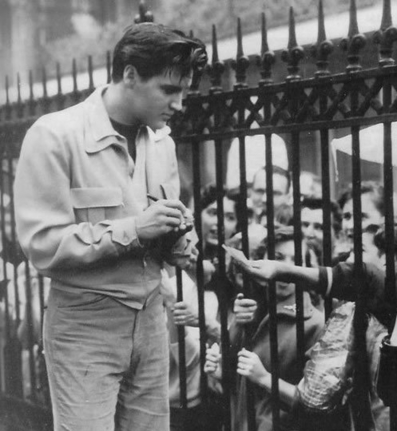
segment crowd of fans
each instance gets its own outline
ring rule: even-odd
[[[354,269],[353,218],[353,194],[351,185],[341,195],[338,200],[330,202],[330,244],[328,269],[324,268],[324,202],[322,196],[321,178],[311,172],[302,172],[300,178],[301,201],[300,208],[303,267],[316,271],[314,280],[312,274],[295,277],[285,270],[286,275],[269,277],[266,270],[247,271],[240,263],[227,255],[227,279],[230,302],[228,306],[228,330],[231,348],[230,365],[233,371],[231,398],[232,430],[237,431],[248,431],[247,380],[252,382],[255,425],[257,431],[271,431],[273,427],[272,404],[272,371],[269,314],[269,294],[270,278],[275,280],[278,350],[278,380],[280,403],[280,429],[291,430],[314,429],[348,431],[354,429],[354,404],[349,401],[351,389],[345,388],[339,404],[335,404],[335,410],[322,415],[310,414],[300,405],[298,392],[307,377],[304,365],[298,360],[297,336],[296,287],[295,282],[299,281],[305,291],[303,295],[304,344],[305,358],[310,358],[311,349],[322,336],[327,318],[324,303],[324,297],[333,297],[332,306],[336,310],[341,304],[358,299],[353,287]],[[384,289],[385,263],[384,210],[383,186],[373,180],[361,183],[362,256],[364,263],[365,288],[381,298],[374,309],[368,311],[378,330],[367,329],[367,350],[371,379],[368,391],[370,429],[385,431],[390,429],[389,409],[378,396],[376,383],[380,346],[379,334],[383,337],[393,329],[395,312],[388,307]],[[272,194],[274,210],[275,263],[286,264],[286,268],[295,268],[294,217],[291,177],[287,169],[274,165]],[[268,214],[266,168],[262,166],[252,176],[252,181],[248,183],[248,237],[250,262],[267,262],[268,242],[267,228]],[[218,295],[218,223],[215,184],[203,189],[202,204],[203,260],[212,264],[211,276],[206,286],[199,286]],[[223,223],[225,244],[242,250],[242,238],[239,200],[235,189],[226,190],[223,202],[225,218]],[[220,340],[209,336],[205,367],[212,388],[222,393],[222,369],[224,365]],[[172,306],[175,322],[179,306],[177,302]],[[244,273],[249,277],[249,289],[244,282]],[[211,214],[213,218],[213,225],[205,225]],[[206,314],[213,305],[205,301]],[[206,429],[219,429],[217,424],[211,424]],[[212,200],[207,198],[210,189],[214,194]],[[247,333],[247,323],[251,328]]]

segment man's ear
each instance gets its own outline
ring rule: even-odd
[[[124,69],[123,75],[123,79],[124,83],[130,85],[134,85],[139,75],[136,69],[133,65],[127,65]]]

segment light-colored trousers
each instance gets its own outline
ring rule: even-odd
[[[73,294],[55,289],[51,289],[44,321],[44,347],[50,387],[55,431],[168,431],[169,426],[168,371],[169,366],[168,333],[166,327],[162,297],[158,289],[151,294],[142,310],[136,310],[128,307],[109,297],[85,292],[76,304]]]

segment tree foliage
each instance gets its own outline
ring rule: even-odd
[[[207,42],[210,42],[212,25],[216,25],[218,39],[235,35],[237,18],[241,19],[244,33],[258,30],[260,26],[260,15],[264,11],[269,28],[288,23],[289,10],[292,5],[296,22],[318,16],[318,0],[175,0],[162,0],[159,7],[153,11],[156,21],[190,32]],[[103,65],[105,60],[105,52],[111,50],[127,25],[131,24],[130,16],[117,23],[109,23],[102,27],[97,23],[92,27],[96,29],[90,33],[87,29],[83,32],[76,31],[74,35],[48,43],[41,54],[44,64],[52,65],[59,61],[63,70],[69,70],[71,66],[71,59],[76,58],[79,69],[85,69],[87,56],[91,54],[95,66]],[[348,9],[349,5],[346,0],[324,0],[324,6],[325,14],[333,14]],[[358,6],[362,7],[380,3],[382,0],[360,0]]]

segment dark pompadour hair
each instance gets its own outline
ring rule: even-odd
[[[341,210],[337,202],[331,200],[330,205],[332,217],[332,220],[331,220],[335,233],[339,233],[341,229],[342,221],[342,215]],[[324,202],[322,198],[310,197],[306,197],[302,200],[301,205],[302,209],[304,208],[308,208],[312,210],[321,209],[322,211]]]
[[[112,80],[117,83],[122,79],[125,67],[128,65],[133,65],[142,79],[148,79],[167,72],[176,71],[180,74],[182,78],[190,75],[193,70],[203,68],[207,61],[207,56],[205,45],[199,40],[195,38],[186,36],[183,32],[169,28],[160,24],[150,23],[143,23],[133,25],[127,29],[122,37],[115,47],[113,55]]]

